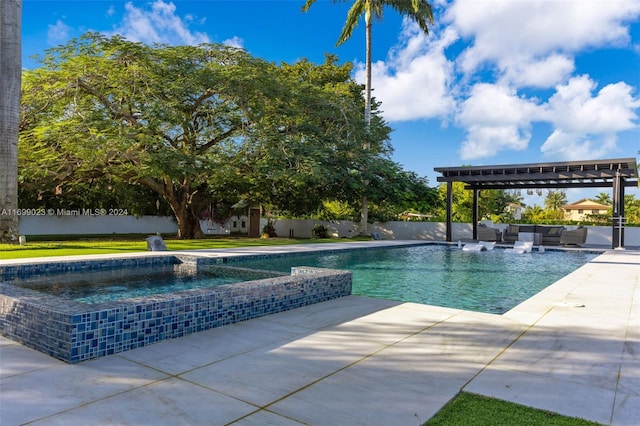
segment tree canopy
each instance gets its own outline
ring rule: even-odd
[[[107,38],[97,34],[89,33],[62,46],[50,50],[40,59],[42,67],[24,72],[20,129],[20,183],[25,188],[39,188],[39,198],[44,203],[51,202],[51,195],[78,194],[91,183],[111,188],[132,185],[135,193],[154,193],[170,207],[179,225],[179,237],[198,238],[200,213],[213,201],[231,204],[243,199],[251,202],[270,203],[294,213],[318,208],[325,199],[352,200],[370,189],[363,182],[362,172],[371,181],[381,174],[375,164],[389,162],[390,147],[388,141],[390,129],[376,111],[368,135],[363,120],[364,101],[361,88],[351,77],[351,64],[338,65],[336,56],[328,56],[323,64],[317,65],[304,60],[294,64],[277,65],[253,57],[243,50],[215,44],[195,46],[149,46],[117,37]],[[368,149],[363,149],[365,133],[368,137]]]

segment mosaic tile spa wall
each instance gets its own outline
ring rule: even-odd
[[[292,268],[292,274],[271,277],[221,286],[98,304],[85,304],[11,285],[11,276],[65,270],[90,270],[151,262],[188,263],[197,266],[212,263],[211,259],[192,257],[159,256],[105,261],[67,262],[0,267],[0,334],[54,357],[72,363],[112,354],[148,345],[165,339],[176,338],[212,328],[329,300],[351,294],[351,272],[307,267]]]

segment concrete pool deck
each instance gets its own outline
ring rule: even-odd
[[[433,416],[444,404],[462,390],[612,425],[637,425],[640,418],[640,251],[608,251],[502,316],[439,307],[352,296],[210,330],[118,354],[76,364],[66,364],[0,336],[0,424],[67,425],[71,424],[170,425],[258,425],[418,425]],[[312,251],[313,246],[270,247],[210,251],[211,255],[284,251]],[[348,248],[384,244],[389,242],[348,243]],[[335,248],[325,244],[315,249]]]

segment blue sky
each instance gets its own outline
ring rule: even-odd
[[[422,176],[427,176],[432,187],[437,184],[434,166],[480,165],[639,157],[640,145],[640,0],[434,0],[435,22],[428,37],[389,8],[373,28],[374,94],[381,102],[385,117],[393,129],[394,160]],[[223,43],[241,47],[257,57],[276,62],[293,62],[303,57],[321,63],[326,52],[337,54],[341,62],[355,62],[354,78],[364,81],[364,23],[360,24],[350,40],[339,47],[335,46],[351,2],[336,3],[326,0],[318,0],[307,14],[299,11],[305,0],[160,0],[138,1],[95,0],[23,0],[23,67],[30,68],[37,66],[30,57],[90,30],[109,35],[118,33],[134,41],[174,44]],[[602,191],[567,191],[570,202]],[[535,196],[524,199],[526,203],[543,205],[543,199]],[[638,189],[627,190],[638,198]]]

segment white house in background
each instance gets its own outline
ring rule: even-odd
[[[570,204],[568,204],[562,207],[565,213],[565,219],[579,221],[587,219],[588,215],[606,214],[610,206],[599,203],[585,198]]]

